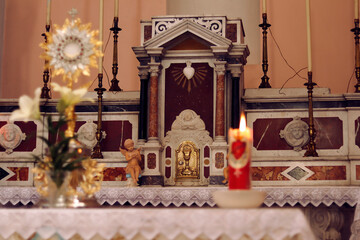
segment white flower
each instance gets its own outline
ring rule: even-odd
[[[24,95],[19,98],[19,109],[12,112],[12,113],[9,120],[11,121],[20,120],[27,122],[33,120],[39,120],[40,118],[40,109],[39,105],[41,92],[41,88],[37,88],[35,91],[35,96],[32,100],[29,96],[25,95]]]
[[[63,112],[67,107],[76,105],[78,103],[82,101],[93,101],[93,99],[86,98],[88,99],[83,98],[84,96],[88,91],[85,87],[74,90],[71,90],[73,89],[67,87],[63,87],[56,83],[51,83],[53,90],[60,93],[61,94],[61,98],[58,103],[57,108],[59,112]]]

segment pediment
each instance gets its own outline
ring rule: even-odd
[[[189,41],[189,39],[195,40],[196,42],[209,48],[212,47],[219,47],[228,48],[233,44],[230,40],[223,37],[188,19],[185,19],[180,22],[172,27],[144,43],[144,48],[166,48],[173,47],[179,44],[184,40]]]

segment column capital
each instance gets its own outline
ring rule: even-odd
[[[228,70],[230,70],[231,74],[232,77],[235,78],[239,78],[243,71],[243,67],[244,68],[242,64],[228,64],[227,67]]]
[[[225,67],[227,62],[225,61],[216,61],[214,62],[216,74],[219,76],[220,75],[225,75],[225,71],[226,69]]]
[[[138,76],[139,76],[141,80],[148,79],[149,69],[151,68],[148,66],[138,66]]]
[[[160,63],[150,63],[148,64],[149,68],[150,75],[151,77],[156,76],[156,78],[159,74],[160,70],[160,65],[161,67]]]

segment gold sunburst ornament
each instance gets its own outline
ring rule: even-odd
[[[49,66],[44,67],[54,67],[53,75],[63,75],[63,79],[71,85],[73,81],[76,82],[81,73],[87,76],[91,75],[90,74],[89,66],[93,67],[97,67],[97,63],[96,58],[102,56],[99,46],[101,46],[102,42],[94,38],[98,35],[98,31],[90,31],[91,23],[82,25],[80,19],[70,21],[66,18],[64,25],[60,27],[54,24],[54,33],[46,33],[48,41],[39,45],[46,50],[42,56],[46,60],[48,60]]]

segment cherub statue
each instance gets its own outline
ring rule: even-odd
[[[228,185],[228,178],[229,172],[229,168],[227,165],[225,168],[224,166],[223,172],[224,180],[221,182],[223,183],[227,185]],[[228,161],[229,155],[227,155],[226,157],[227,163]]]
[[[224,180],[221,182],[227,185],[228,183],[228,170],[229,172],[228,166],[223,169]]]
[[[126,160],[128,161],[128,165],[126,167],[125,171],[130,174],[130,175],[136,185],[139,180],[139,176],[141,172],[141,169],[139,164],[141,160],[141,157],[140,152],[141,148],[135,149],[134,148],[134,141],[131,139],[126,139],[124,143],[124,145],[125,149],[121,148],[122,147],[119,148],[120,152],[124,155]]]

